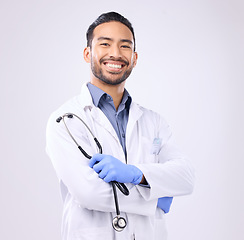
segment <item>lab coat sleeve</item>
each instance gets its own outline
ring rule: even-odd
[[[146,179],[150,186],[150,188],[140,187],[142,186],[137,186],[138,190],[146,200],[156,199],[167,196],[172,197],[190,194],[193,190],[195,178],[194,175],[194,170],[191,164],[188,159],[176,146],[173,139],[171,131],[167,123],[160,117],[158,120],[159,124],[158,137],[163,139],[158,155],[156,157],[158,162],[154,163],[146,163],[148,164],[140,163],[135,165],[143,172]]]
[[[63,123],[57,123],[56,119],[59,115],[54,113],[50,118],[48,122],[46,136],[46,150],[51,160],[59,180],[64,184],[74,200],[78,204],[83,208],[105,212],[115,212],[115,207],[112,189],[111,185],[100,179],[95,171],[88,166],[89,159],[85,158],[81,153],[67,132]],[[153,215],[155,212],[157,202],[155,200],[147,201],[143,198],[137,189],[132,188],[129,196],[127,197],[118,192],[120,208],[121,212],[131,213],[145,215]],[[77,141],[88,153],[92,155],[96,153],[96,149],[88,139],[86,134],[82,133],[82,130],[84,133],[84,126],[79,122],[76,126],[74,118],[66,121],[70,121],[69,128]]]

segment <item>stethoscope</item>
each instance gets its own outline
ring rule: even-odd
[[[123,230],[126,226],[127,224],[125,218],[121,217],[118,203],[118,199],[117,195],[116,186],[124,195],[128,196],[129,195],[129,191],[127,187],[126,187],[124,183],[120,183],[115,181],[113,181],[111,182],[114,195],[115,204],[116,212],[117,216],[113,218],[112,225],[115,230],[119,232]],[[91,159],[92,157],[81,147],[73,136],[68,128],[66,123],[64,119],[65,117],[72,118],[75,116],[77,118],[84,124],[92,136],[99,150],[99,153],[102,154],[102,147],[101,145],[88,126],[80,117],[72,113],[66,113],[55,120],[59,123],[62,120],[69,135],[78,147],[79,149],[86,158]]]

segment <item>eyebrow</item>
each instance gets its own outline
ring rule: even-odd
[[[103,40],[113,41],[113,39],[108,37],[100,37],[96,40],[100,41]],[[126,42],[132,45],[133,45],[133,42],[131,40],[127,39],[121,39],[120,42]]]
[[[107,40],[112,41],[112,39],[107,37],[100,37],[96,40],[100,41],[101,40]]]
[[[127,39],[123,39],[119,40],[122,42],[126,42],[132,45],[133,45],[133,42],[131,40]]]

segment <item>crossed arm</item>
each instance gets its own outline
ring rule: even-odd
[[[131,183],[135,185],[141,184],[144,185],[148,185],[148,184],[145,177],[140,169],[133,165],[127,164],[124,163],[110,155],[100,154],[95,154],[89,162],[89,166],[96,172],[101,179],[108,183],[112,181],[116,181],[122,183]],[[168,213],[173,199],[172,197],[162,197],[158,199],[157,207],[161,208],[165,213]]]
[[[173,149],[169,140],[160,151],[160,157],[168,160],[163,163],[156,163],[128,165],[121,162],[117,159],[111,156],[105,155],[99,157],[100,161],[94,155],[94,159],[90,161],[82,156],[62,125],[57,125],[55,121],[56,115],[50,118],[47,130],[47,151],[51,159],[57,174],[58,178],[62,180],[69,192],[80,205],[88,209],[109,212],[115,212],[113,200],[112,189],[109,183],[115,175],[115,180],[119,180],[126,183],[130,190],[130,197],[119,195],[120,210],[123,212],[145,215],[154,215],[157,206],[167,212],[171,204],[172,198],[163,198],[169,196],[174,196],[187,194],[192,191],[193,183],[193,177],[192,172],[188,164],[180,155],[171,153]],[[84,148],[91,152],[95,152],[90,143],[90,141],[86,141],[84,136],[81,136],[82,129],[74,124],[71,126],[72,132]],[[104,162],[103,159],[109,162],[108,157],[114,165],[114,160],[118,166],[116,174],[113,173],[111,178],[107,168],[109,164]],[[143,187],[137,184],[143,183],[143,178],[146,179],[150,186],[150,188]],[[116,179],[120,177],[127,179]],[[103,175],[99,177],[101,171]],[[124,169],[120,172],[118,169]],[[140,204],[140,208],[136,207]],[[94,163],[99,162],[99,164]]]

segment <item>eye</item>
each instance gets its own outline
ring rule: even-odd
[[[131,47],[127,45],[123,45],[120,47],[130,49]]]
[[[99,45],[104,46],[109,46],[109,44],[107,43],[102,43]]]

